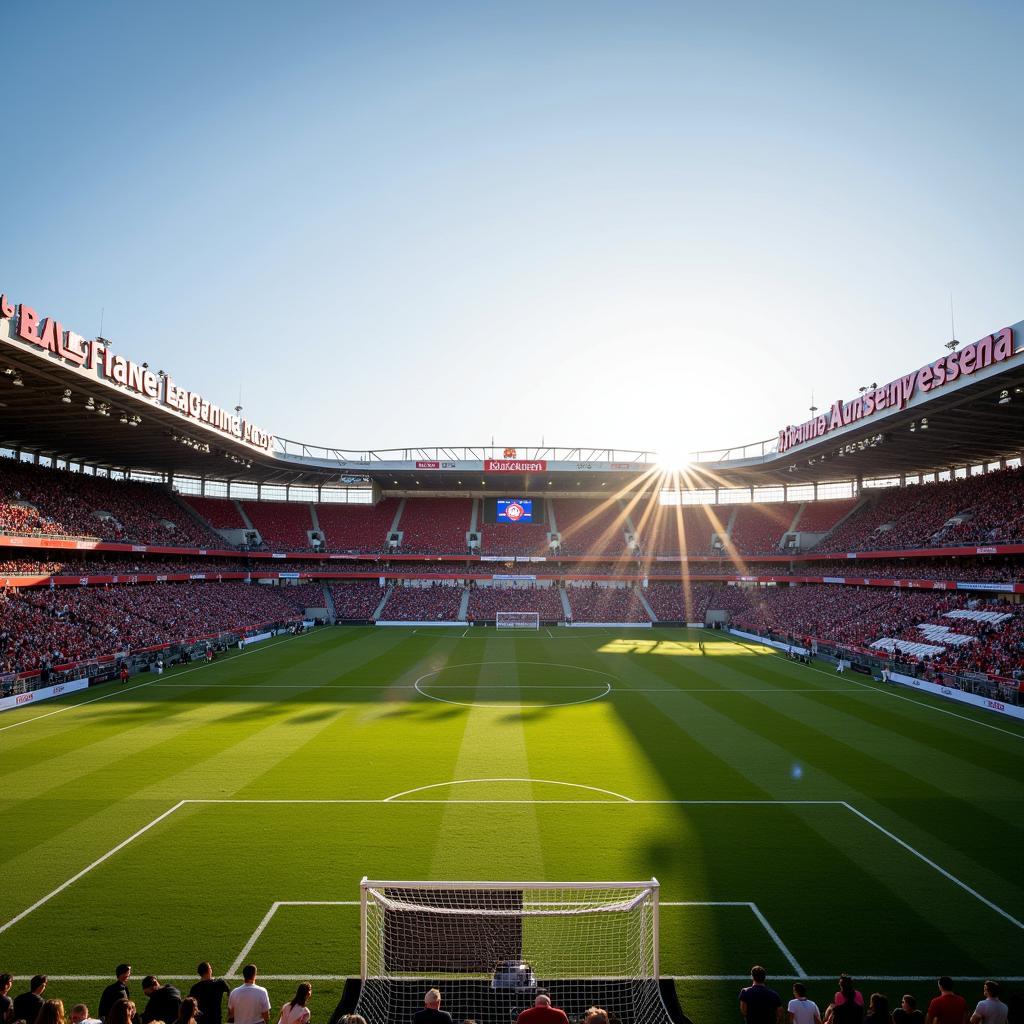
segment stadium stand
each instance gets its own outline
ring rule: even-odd
[[[678,583],[656,582],[648,585],[643,593],[659,621],[698,623],[705,622],[706,614],[714,596],[722,588],[708,584],[696,584],[686,587]]]
[[[467,549],[466,535],[470,527],[474,499],[444,498],[421,498],[406,500],[398,527],[402,535],[401,552],[406,553],[433,554],[452,554],[465,553]]]
[[[446,585],[438,583],[425,586],[398,586],[392,590],[379,617],[384,620],[405,621],[457,621],[463,591],[463,587]]]
[[[273,622],[291,622],[299,617],[293,605],[280,596],[276,587],[249,585],[239,582],[199,582],[145,586],[119,585],[101,588],[65,588],[55,591],[37,589],[0,593],[0,660],[5,672],[20,672],[63,663],[109,656],[137,648],[165,644]]]
[[[313,527],[309,504],[290,502],[258,502],[249,501],[241,503],[245,512],[258,532],[265,546],[282,551],[303,551],[311,549],[309,534]]]
[[[617,499],[611,498],[604,501],[581,499],[554,499],[555,521],[561,540],[561,554],[594,556],[607,555],[620,555],[626,553],[625,532],[627,528],[626,517]]]
[[[712,534],[725,534],[731,515],[736,506],[694,505],[686,506],[660,505],[655,497],[640,513],[633,512],[631,518],[637,529],[642,550],[645,556],[667,556],[685,554],[707,555],[713,552]]]
[[[223,546],[219,536],[203,528],[182,509],[162,486],[86,475],[0,458],[0,529],[8,533],[97,538],[111,541],[196,547]]]
[[[606,587],[597,585],[571,584],[566,589],[572,613],[572,619],[576,622],[605,622],[612,623],[641,622],[651,622],[650,617],[633,588],[618,586]]]
[[[318,521],[325,538],[326,551],[360,554],[380,552],[385,548],[387,537],[400,503],[400,498],[387,498],[375,505],[317,504],[316,509]]]
[[[779,546],[783,536],[789,529],[799,509],[797,505],[790,503],[737,505],[730,532],[730,549],[739,554],[777,554],[780,550]]]
[[[850,499],[826,499],[804,503],[796,527],[796,531],[811,533],[829,533],[847,515],[858,505],[861,499],[857,498]]]
[[[950,481],[879,490],[875,495],[868,491],[868,501],[815,549],[821,551],[902,550],[932,546],[953,546],[978,543],[1011,543],[1024,539],[1024,473],[1017,468]]]
[[[549,554],[548,536],[550,527],[545,523],[496,523],[481,526],[481,554],[542,556]]]
[[[471,588],[467,614],[475,621],[489,621],[495,619],[497,612],[537,612],[541,621],[561,621],[565,618],[559,588],[554,586],[514,587],[491,586]]]
[[[241,514],[235,501],[224,498],[217,498],[193,495],[181,497],[197,513],[214,529],[246,529],[247,525]]]
[[[386,593],[377,580],[350,580],[335,582],[329,585],[337,621],[356,620],[364,621],[373,618],[376,610]]]

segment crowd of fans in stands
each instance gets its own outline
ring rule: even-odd
[[[886,489],[870,495],[870,499],[823,541],[816,550],[829,551],[899,550],[934,546],[953,546],[1018,542],[1024,539],[1024,470],[1007,469],[998,472],[948,481]],[[963,517],[962,523],[947,526],[951,519]]]
[[[102,587],[0,591],[0,673],[32,671],[51,666],[109,656],[139,648],[167,644],[275,622],[294,621],[306,610],[301,588],[271,587],[241,583],[198,582],[144,586],[118,585]],[[291,598],[289,590],[300,591]]]
[[[560,588],[556,586],[538,586],[528,587],[473,587],[470,591],[468,613],[471,621],[494,621],[497,612],[537,612],[541,621],[562,621],[564,617]]]
[[[201,525],[160,486],[132,481],[121,481],[35,465],[10,459],[0,459],[0,532],[93,537],[109,541],[207,548],[223,544],[220,537]]]
[[[380,587],[378,580],[363,579],[331,582],[330,589],[336,617],[339,621],[348,620],[370,620],[374,615],[376,610],[387,593],[386,589]]]

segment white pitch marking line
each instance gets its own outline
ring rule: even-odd
[[[806,973],[785,944],[777,932],[770,924],[756,903],[749,903],[750,908],[768,934],[788,961],[790,965],[801,979],[806,977]]]
[[[237,977],[237,972],[250,952],[281,906],[360,906],[359,901],[336,901],[315,900],[311,901],[275,901],[248,940],[228,970],[226,977]]]
[[[477,783],[535,783],[539,784],[565,786],[604,794],[628,803],[634,802],[631,798],[613,791],[593,786],[555,780],[505,777],[500,778],[462,779],[426,785],[391,795],[385,798],[384,802],[394,802],[405,796],[432,789],[443,788],[447,786]],[[599,801],[603,803],[608,801]]]
[[[234,961],[228,970],[228,975],[233,975],[239,968],[247,955],[268,925],[278,909],[279,903],[274,901],[257,927],[251,935]]]
[[[453,803],[483,805],[498,804],[591,804],[605,806],[677,805],[681,806],[720,805],[841,806],[870,825],[1020,929],[1024,930],[1024,924],[1006,911],[846,801],[838,800],[753,799],[739,800],[634,800],[627,798],[616,800],[418,800],[337,798],[327,799],[248,798],[188,798],[180,801],[82,870],[0,927],[2,933],[57,895],[147,831],[186,804],[388,804],[396,806],[404,804],[446,804]]]
[[[122,841],[46,895],[5,923],[0,928],[0,933],[2,933],[43,905],[118,852],[183,806],[187,801],[182,800],[152,820],[126,839]]]
[[[975,889],[955,876],[899,837],[850,804],[844,801],[844,805],[853,814],[867,823],[915,856],[938,872],[944,877],[958,886],[1010,922],[1019,929],[1024,930],[1024,923],[984,896]]]
[[[158,685],[159,676],[155,679],[137,684],[130,687],[115,689],[89,700],[67,705],[41,715],[0,727],[0,732],[5,731],[67,711],[76,709],[107,698],[127,693],[140,688]],[[273,646],[296,639],[300,634],[296,634],[255,649],[232,654],[221,663],[251,654],[260,653]],[[174,674],[180,676],[211,667],[219,662],[209,662]],[[165,686],[174,684],[159,684]]]

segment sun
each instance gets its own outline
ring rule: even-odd
[[[658,467],[666,474],[677,474],[686,470],[690,463],[689,455],[683,448],[671,445],[661,448],[657,460]]]

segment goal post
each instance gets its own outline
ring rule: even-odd
[[[496,629],[516,629],[539,630],[540,626],[540,617],[539,612],[509,611],[496,611]]]
[[[508,1021],[531,1004],[541,990],[576,1020],[592,1005],[604,1006],[624,1024],[671,1024],[659,987],[659,884],[656,879],[638,882],[613,882],[373,881],[363,878],[360,892],[361,988],[356,1011],[374,1024],[407,1024],[429,987],[440,988],[445,1007],[458,1019]]]

